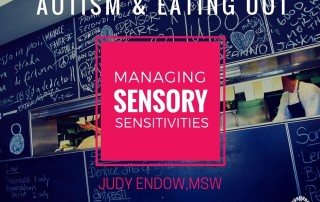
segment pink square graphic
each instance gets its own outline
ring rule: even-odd
[[[183,41],[173,42],[151,42],[147,41],[119,42],[109,40],[105,42],[100,42],[101,46],[101,118],[101,161],[127,161],[134,162],[139,161],[185,161],[189,162],[206,161],[220,161],[223,156],[222,163],[204,164],[200,163],[165,164],[171,166],[225,166],[225,121],[223,121],[223,129],[222,142],[220,136],[220,42],[215,41],[187,42]],[[120,163],[100,164],[96,158],[96,166],[128,166]],[[160,164],[135,163],[131,166],[164,166]],[[208,37],[208,39],[220,39],[223,43],[223,51],[225,54],[225,37]],[[154,98],[155,94],[163,102],[165,108]],[[149,102],[140,102],[141,97],[148,98]],[[225,75],[225,60],[223,60],[223,75]],[[199,100],[202,96],[205,100],[202,106]],[[151,76],[151,81],[141,75]],[[182,40],[187,37],[174,37]],[[118,100],[114,99],[117,91]],[[223,95],[225,98],[225,88],[223,88]],[[166,97],[170,91],[172,96]],[[146,40],[150,37],[141,37]],[[98,37],[95,42],[102,38]],[[119,111],[115,110],[117,105]],[[119,97],[123,102],[119,102]],[[170,100],[172,105],[168,104]],[[221,151],[221,142],[223,143]]]

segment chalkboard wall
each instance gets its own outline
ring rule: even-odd
[[[320,21],[319,17],[320,7],[318,1],[296,0],[287,2],[287,14],[283,16],[279,15],[266,16],[262,14],[260,1],[258,14],[253,16],[248,15],[242,1],[235,1],[236,14],[232,16],[218,15],[207,16],[189,15],[159,16],[154,1],[144,0],[148,8],[145,16],[135,16],[132,12],[132,0],[121,4],[121,14],[117,16],[108,16],[78,15],[1,46],[0,51],[0,123],[1,127],[0,160],[21,159],[14,161],[1,161],[0,166],[1,198],[5,197],[5,201],[29,200],[74,201],[110,201],[117,198],[126,201],[212,201],[212,198],[219,198],[219,201],[252,201],[291,201],[295,196],[304,195],[315,201],[319,195],[319,151],[315,145],[300,144],[307,136],[297,136],[297,131],[310,134],[309,138],[319,138],[317,124],[320,120],[292,123],[288,125],[274,126],[229,132],[227,142],[227,168],[175,168],[166,166],[158,168],[142,168],[134,167],[108,169],[95,167],[92,163],[93,151],[31,159],[31,143],[28,110],[48,105],[93,95],[95,87],[94,66],[94,37],[98,35],[141,36],[204,36],[225,35],[227,40],[226,49],[227,64],[231,64],[296,50],[311,46],[317,46],[320,42]],[[221,190],[200,191],[150,191],[145,194],[131,190],[111,190],[107,193],[97,190],[97,180],[104,176],[117,175],[135,176],[137,172],[143,176],[207,176],[223,178]],[[13,191],[14,186],[28,186],[33,188],[35,192]],[[195,10],[197,6],[196,1],[192,1]],[[286,133],[285,127],[289,128],[290,135]],[[50,183],[45,184],[45,180],[50,178]],[[275,0],[276,4],[280,4],[280,0]],[[222,4],[218,9],[222,11]]]
[[[19,160],[2,163],[0,165],[1,178],[0,181],[1,188],[0,192],[2,201],[50,201],[54,202],[59,201],[68,201],[72,202],[87,201],[87,193],[85,171],[84,162],[82,153],[74,153],[72,154],[59,155],[27,159],[29,160]]]
[[[6,202],[15,201],[50,201],[99,201],[103,202],[112,201],[152,202],[169,201],[197,201],[206,202],[217,201],[222,202],[245,201],[251,202],[284,201],[290,201],[299,196],[300,189],[297,185],[297,173],[304,172],[303,166],[308,166],[296,160],[296,168],[292,162],[292,153],[299,154],[300,150],[291,145],[286,131],[287,123],[259,127],[255,127],[227,132],[227,151],[226,167],[174,167],[165,165],[169,162],[159,162],[159,167],[145,166],[135,167],[128,164],[127,166],[99,167],[95,166],[95,151],[91,150],[59,155],[31,158],[23,160],[6,161],[0,163],[0,194]],[[173,189],[169,183],[159,188],[159,184],[138,191],[136,182],[138,178],[184,180],[183,185]],[[100,189],[105,178],[111,180],[133,180],[129,187],[119,182],[118,187],[110,183],[108,188]],[[315,190],[319,189],[319,179],[312,175],[315,180],[311,182],[304,176],[299,180],[302,187],[306,183],[315,187]],[[313,121],[301,123],[309,129],[309,125],[314,125],[314,121],[319,123],[319,119]],[[298,123],[289,124],[290,132],[297,129],[295,127]],[[190,179],[194,182],[199,181],[198,185],[190,185]],[[309,193],[301,190],[303,195],[309,197]],[[314,162],[312,166],[315,170],[318,164]],[[317,151],[313,149],[308,152]]]
[[[0,122],[3,135],[0,144],[0,159],[14,158],[20,156],[30,156],[30,144],[28,120],[28,110],[42,106],[72,99],[78,98],[78,85],[76,59],[77,55],[76,52],[75,39],[72,21],[67,20],[46,28],[40,31],[17,40],[1,47],[0,52],[0,73],[2,77],[0,81],[2,88],[0,92]],[[17,143],[14,153],[10,144],[11,144]],[[21,134],[20,141],[11,141],[18,138],[17,134]]]
[[[287,15],[281,16],[278,5],[273,15],[265,16],[262,12],[260,1],[257,15],[252,16],[247,13],[246,8],[241,1],[235,2],[235,15],[224,16],[221,4],[218,9],[219,15],[186,15],[185,11],[178,15],[158,16],[157,5],[147,0],[143,0],[147,6],[146,15],[135,16],[132,12],[132,0],[121,3],[121,13],[117,16],[110,16],[78,15],[1,46],[0,55],[0,123],[3,127],[2,132],[2,140],[0,144],[0,159],[10,159],[18,157],[30,156],[30,142],[28,121],[28,110],[38,107],[86,96],[93,95],[95,89],[94,64],[95,49],[94,44],[94,37],[98,35],[110,36],[114,35],[125,36],[202,36],[225,35],[227,40],[226,49],[227,64],[254,59],[268,55],[276,54],[309,46],[314,46],[319,43],[320,23],[319,15],[320,7],[315,1],[294,1],[287,4]],[[22,136],[15,152],[10,151],[9,143],[18,131]],[[197,1],[192,1],[192,7],[196,13],[197,7]],[[185,7],[186,1],[181,1],[181,8]],[[281,0],[275,0],[276,5],[280,4]],[[10,130],[19,126],[19,130],[15,131]],[[105,13],[105,6],[102,6],[102,13]],[[167,2],[166,11],[171,4]]]
[[[275,12],[277,15],[266,16],[269,27],[269,31],[271,35],[274,52],[277,53],[289,50],[293,50],[298,49],[302,47],[308,47],[320,42],[320,18],[319,14],[320,10],[320,5],[318,1],[310,0],[312,1],[302,0],[294,0],[286,3],[286,14],[282,16],[280,13],[280,6],[277,6]],[[281,5],[281,0],[275,0],[275,5]]]
[[[301,194],[307,197],[311,201],[319,201],[320,199],[320,145],[320,135],[319,118],[318,120],[306,121],[297,122],[289,124],[289,129],[291,137],[292,144],[295,162],[298,171],[297,173],[300,186]]]
[[[297,190],[290,156],[290,152],[286,133],[284,125],[280,125],[228,132],[227,137],[228,142],[227,147],[227,167],[173,167],[169,166],[157,167],[133,167],[129,165],[126,167],[95,167],[95,151],[90,151],[86,152],[86,160],[90,198],[93,201],[107,197],[102,201],[113,199],[133,201],[216,201],[222,202],[241,201],[290,201],[297,196]],[[101,184],[103,177],[133,179],[132,186],[136,187],[135,180],[139,177],[146,177],[150,178],[155,177],[165,178],[165,177],[185,179],[185,186],[182,188],[165,190],[165,189],[158,190],[154,189],[140,190],[135,190],[124,188],[118,192],[118,198],[112,198],[112,194],[116,190],[101,190],[97,187]],[[189,189],[188,184],[190,177],[194,180],[207,178],[221,182],[221,187],[218,187],[218,183],[213,186],[206,189]]]

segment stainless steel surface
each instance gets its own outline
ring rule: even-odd
[[[57,128],[57,123],[55,119],[48,120],[40,119],[33,119],[31,123],[32,127],[32,135],[33,155],[37,155],[44,154],[52,153],[59,147],[58,143]]]
[[[257,99],[259,100],[250,101],[244,102],[246,101],[242,101],[238,103],[237,118],[238,127],[239,126],[244,126],[258,124],[268,122],[270,121],[268,108],[264,100],[262,99]]]
[[[261,105],[252,107],[243,108],[237,109],[239,110],[227,111],[226,114],[226,129],[234,128],[253,125],[269,122],[270,122],[269,114],[268,109],[265,103],[261,101]],[[220,128],[222,131],[223,127],[223,115],[224,114],[220,113]]]
[[[96,103],[96,99],[95,96],[91,96],[85,98],[77,99],[65,102],[47,106],[31,110],[30,112],[31,114],[31,119],[42,118],[56,116],[64,114],[67,114],[74,111],[86,109],[90,107],[95,107]],[[99,96],[98,103],[96,104],[100,105],[101,101]]]
[[[233,111],[227,111],[226,114],[226,129],[238,127],[237,118],[237,111],[235,110],[231,110]],[[223,129],[223,113],[220,113],[220,129]]]
[[[260,106],[252,107],[251,108],[239,109],[237,114],[238,126],[246,126],[251,125],[268,122],[270,121],[268,118],[268,111],[266,106],[264,105]]]
[[[41,155],[52,153],[59,148],[58,135],[58,131],[57,126],[59,117],[67,116],[73,113],[77,113],[82,112],[90,108],[93,110],[96,104],[96,99],[94,95],[89,97],[83,98],[52,105],[30,110],[30,127],[32,142],[32,156]],[[100,104],[100,98],[97,103]]]

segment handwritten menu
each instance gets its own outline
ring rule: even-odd
[[[0,180],[1,189],[0,190],[1,200],[6,202],[15,201],[75,201],[84,201],[87,199],[86,184],[83,157],[83,153],[74,153],[72,154],[58,155],[50,157],[45,157],[22,160],[11,162],[2,162],[0,165],[0,171],[1,175]]]
[[[269,27],[275,52],[277,53],[288,50],[292,50],[320,43],[320,4],[319,0],[291,0],[290,2],[286,2],[286,15],[280,15],[281,6],[281,0],[275,0],[276,7],[275,12],[279,15],[273,14],[275,15],[266,16],[269,24]]]
[[[17,112],[25,111],[35,107],[59,102],[77,97],[77,85],[76,66],[75,62],[76,56],[76,49],[74,41],[73,28],[72,23],[60,23],[8,44],[3,47],[0,52],[0,73],[5,79],[1,79],[2,90],[0,94],[2,99],[0,100],[1,108],[5,108],[10,105],[16,105]],[[7,111],[2,111],[2,118],[6,115]]]
[[[76,48],[72,22],[68,21],[64,21],[2,46],[0,50],[0,109],[0,121],[3,128],[2,142],[0,145],[0,159],[10,156],[15,157],[19,156],[24,151],[30,154],[29,148],[30,142],[29,138],[28,115],[28,110],[45,105],[52,104],[76,98],[78,97],[78,89],[76,59]],[[12,150],[10,141],[15,143],[20,142],[14,152]]]
[[[143,193],[134,193],[136,189],[134,182],[128,187],[121,184],[121,180],[128,179],[132,179],[136,177],[146,176],[153,177],[163,177],[167,176],[167,173],[174,172],[174,166],[165,166],[167,165],[157,167],[143,166],[138,167],[136,166],[131,166],[129,162],[127,166],[100,167],[95,165],[95,151],[85,151],[86,161],[86,166],[90,197],[91,201],[99,201],[104,202],[116,200],[119,201],[137,201],[139,196],[143,195]],[[99,189],[99,185],[102,185],[102,180],[105,178],[118,179],[120,184],[114,185],[118,187],[111,188],[112,184],[109,188],[111,189]],[[155,196],[153,197],[157,198],[157,195],[162,193],[154,192]],[[160,166],[166,162],[158,162]]]
[[[129,162],[127,166],[123,167],[117,166],[100,167],[95,165],[95,151],[86,151],[86,166],[90,197],[91,201],[110,201],[114,200],[125,201],[210,201],[214,199],[222,202],[239,201],[270,201],[274,200],[279,201],[290,201],[298,195],[292,166],[289,146],[285,126],[283,123],[282,125],[268,126],[264,127],[233,131],[227,133],[228,145],[227,143],[226,167],[177,167],[167,166],[151,167],[147,166],[143,167],[132,167]],[[168,164],[168,162],[162,162],[162,164]]]
[[[315,119],[317,120],[303,121],[289,124],[289,129],[291,137],[292,145],[297,172],[301,193],[304,196],[310,201],[314,202],[316,201],[320,201],[320,126],[319,128],[320,119]]]
[[[3,127],[3,139],[0,143],[0,159],[8,159],[27,156],[31,156],[30,147],[30,139],[28,119],[28,110],[77,98],[94,95],[96,88],[101,86],[100,70],[98,70],[98,86],[95,86],[95,36],[155,36],[151,41],[157,41],[156,36],[169,36],[164,41],[174,41],[171,36],[217,36],[222,35],[226,37],[226,60],[228,64],[236,63],[286,51],[319,44],[320,40],[319,28],[320,24],[319,14],[320,8],[318,0],[301,1],[297,0],[286,4],[286,15],[280,15],[281,0],[275,0],[276,9],[271,17],[262,14],[261,2],[258,1],[258,13],[254,15],[248,15],[246,8],[241,1],[234,2],[235,10],[234,15],[224,15],[222,3],[218,5],[217,14],[207,15],[207,6],[203,1],[202,14],[199,16],[199,5],[197,0],[191,0],[191,16],[186,11],[186,1],[180,1],[181,13],[170,15],[158,15],[158,6],[149,0],[143,0],[141,5],[145,7],[145,15],[135,15],[132,10],[134,5],[133,0],[129,0],[120,3],[121,11],[119,15],[105,15],[105,6],[102,5],[102,14],[98,16],[92,15],[78,15],[1,46],[0,53],[0,123]],[[172,1],[166,0],[163,8],[164,12],[169,13]],[[190,38],[186,41],[196,41],[199,40]],[[270,1],[266,1],[269,7]],[[123,55],[124,61],[127,56]]]

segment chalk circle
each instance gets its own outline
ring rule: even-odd
[[[100,34],[102,36],[112,36],[114,35],[113,30],[109,25],[103,25],[105,26],[101,29]],[[99,45],[101,45],[101,42],[110,42],[115,40],[112,38],[102,38],[104,39],[99,39]]]
[[[16,123],[11,126],[11,132],[13,136],[10,141],[10,152],[16,155],[20,154],[24,149],[24,139],[21,133],[21,125],[17,123]]]
[[[24,149],[24,139],[22,135],[20,134],[16,134],[11,138],[10,145],[10,152],[16,155],[19,155]]]
[[[16,135],[21,134],[21,128],[20,124],[16,123],[11,126],[11,131],[12,135]],[[16,125],[16,129],[18,126],[18,133],[16,133],[15,134],[14,129]]]
[[[113,34],[113,30],[110,26],[106,25],[101,29],[101,36],[112,36]]]

